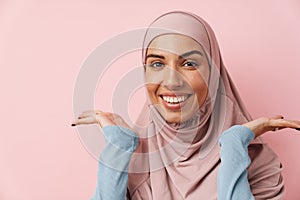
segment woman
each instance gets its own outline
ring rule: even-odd
[[[300,128],[300,122],[284,119],[280,115],[269,118],[260,118],[253,121],[243,105],[239,96],[223,64],[216,39],[212,30],[204,20],[193,14],[185,12],[170,12],[159,17],[150,26],[145,35],[143,46],[143,59],[145,71],[145,81],[149,99],[150,123],[146,128],[131,128],[116,114],[99,111],[88,111],[79,116],[74,125],[97,123],[102,127],[107,144],[100,157],[97,188],[93,199],[124,199],[126,194],[128,199],[240,199],[283,199],[285,190],[281,174],[282,166],[276,155],[260,138],[253,139],[268,131],[286,128]]]

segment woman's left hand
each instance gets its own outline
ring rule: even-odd
[[[268,131],[274,131],[286,128],[293,128],[299,130],[300,130],[300,121],[290,120],[284,119],[283,116],[279,115],[269,118],[265,117],[259,118],[244,124],[242,125],[251,129],[255,135],[255,137],[257,137],[263,134]]]

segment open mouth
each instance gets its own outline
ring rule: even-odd
[[[192,95],[190,94],[188,95],[179,95],[175,96],[161,95],[160,96],[164,102],[165,102],[169,104],[179,104],[184,102]]]

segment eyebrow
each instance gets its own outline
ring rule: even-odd
[[[183,58],[184,58],[194,54],[198,54],[202,56],[204,55],[199,51],[197,50],[193,50],[188,52],[187,52],[179,56]],[[149,57],[156,58],[165,59],[165,57],[161,55],[155,54],[150,54],[146,56],[146,61]]]
[[[148,57],[156,58],[165,59],[165,57],[161,55],[155,54],[150,54],[146,56],[146,59],[150,58]]]
[[[184,57],[182,58],[187,57],[194,54],[198,54],[202,56],[203,56],[202,52],[201,52],[197,50],[193,50],[189,52],[187,52],[185,53],[180,56],[180,57]]]

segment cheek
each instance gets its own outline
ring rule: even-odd
[[[153,81],[153,77],[152,73],[146,72],[145,75],[145,82],[147,91],[150,97],[151,93],[152,93],[156,90],[157,86],[157,84]]]
[[[165,74],[165,70],[160,70],[159,72],[155,72],[150,69],[146,69],[145,76],[144,74],[145,78],[145,82],[148,84],[159,84],[163,81]]]
[[[155,84],[151,83],[153,84],[147,84],[146,87],[149,99],[152,101],[150,102],[154,102],[158,101],[156,99],[156,94],[158,86],[159,85]]]
[[[146,70],[145,77],[145,81],[147,92],[149,97],[152,102],[156,102],[158,100],[154,100],[156,99],[156,94],[158,89],[160,85],[160,81],[157,80],[157,73],[156,75],[150,72],[147,72]]]
[[[199,104],[202,104],[205,99],[207,95],[208,90],[207,83],[201,75],[197,74],[197,75],[190,76],[189,83],[189,84],[194,91],[197,97]]]
[[[153,84],[147,84],[146,87],[148,93],[150,94],[155,93],[155,88],[157,87]]]

